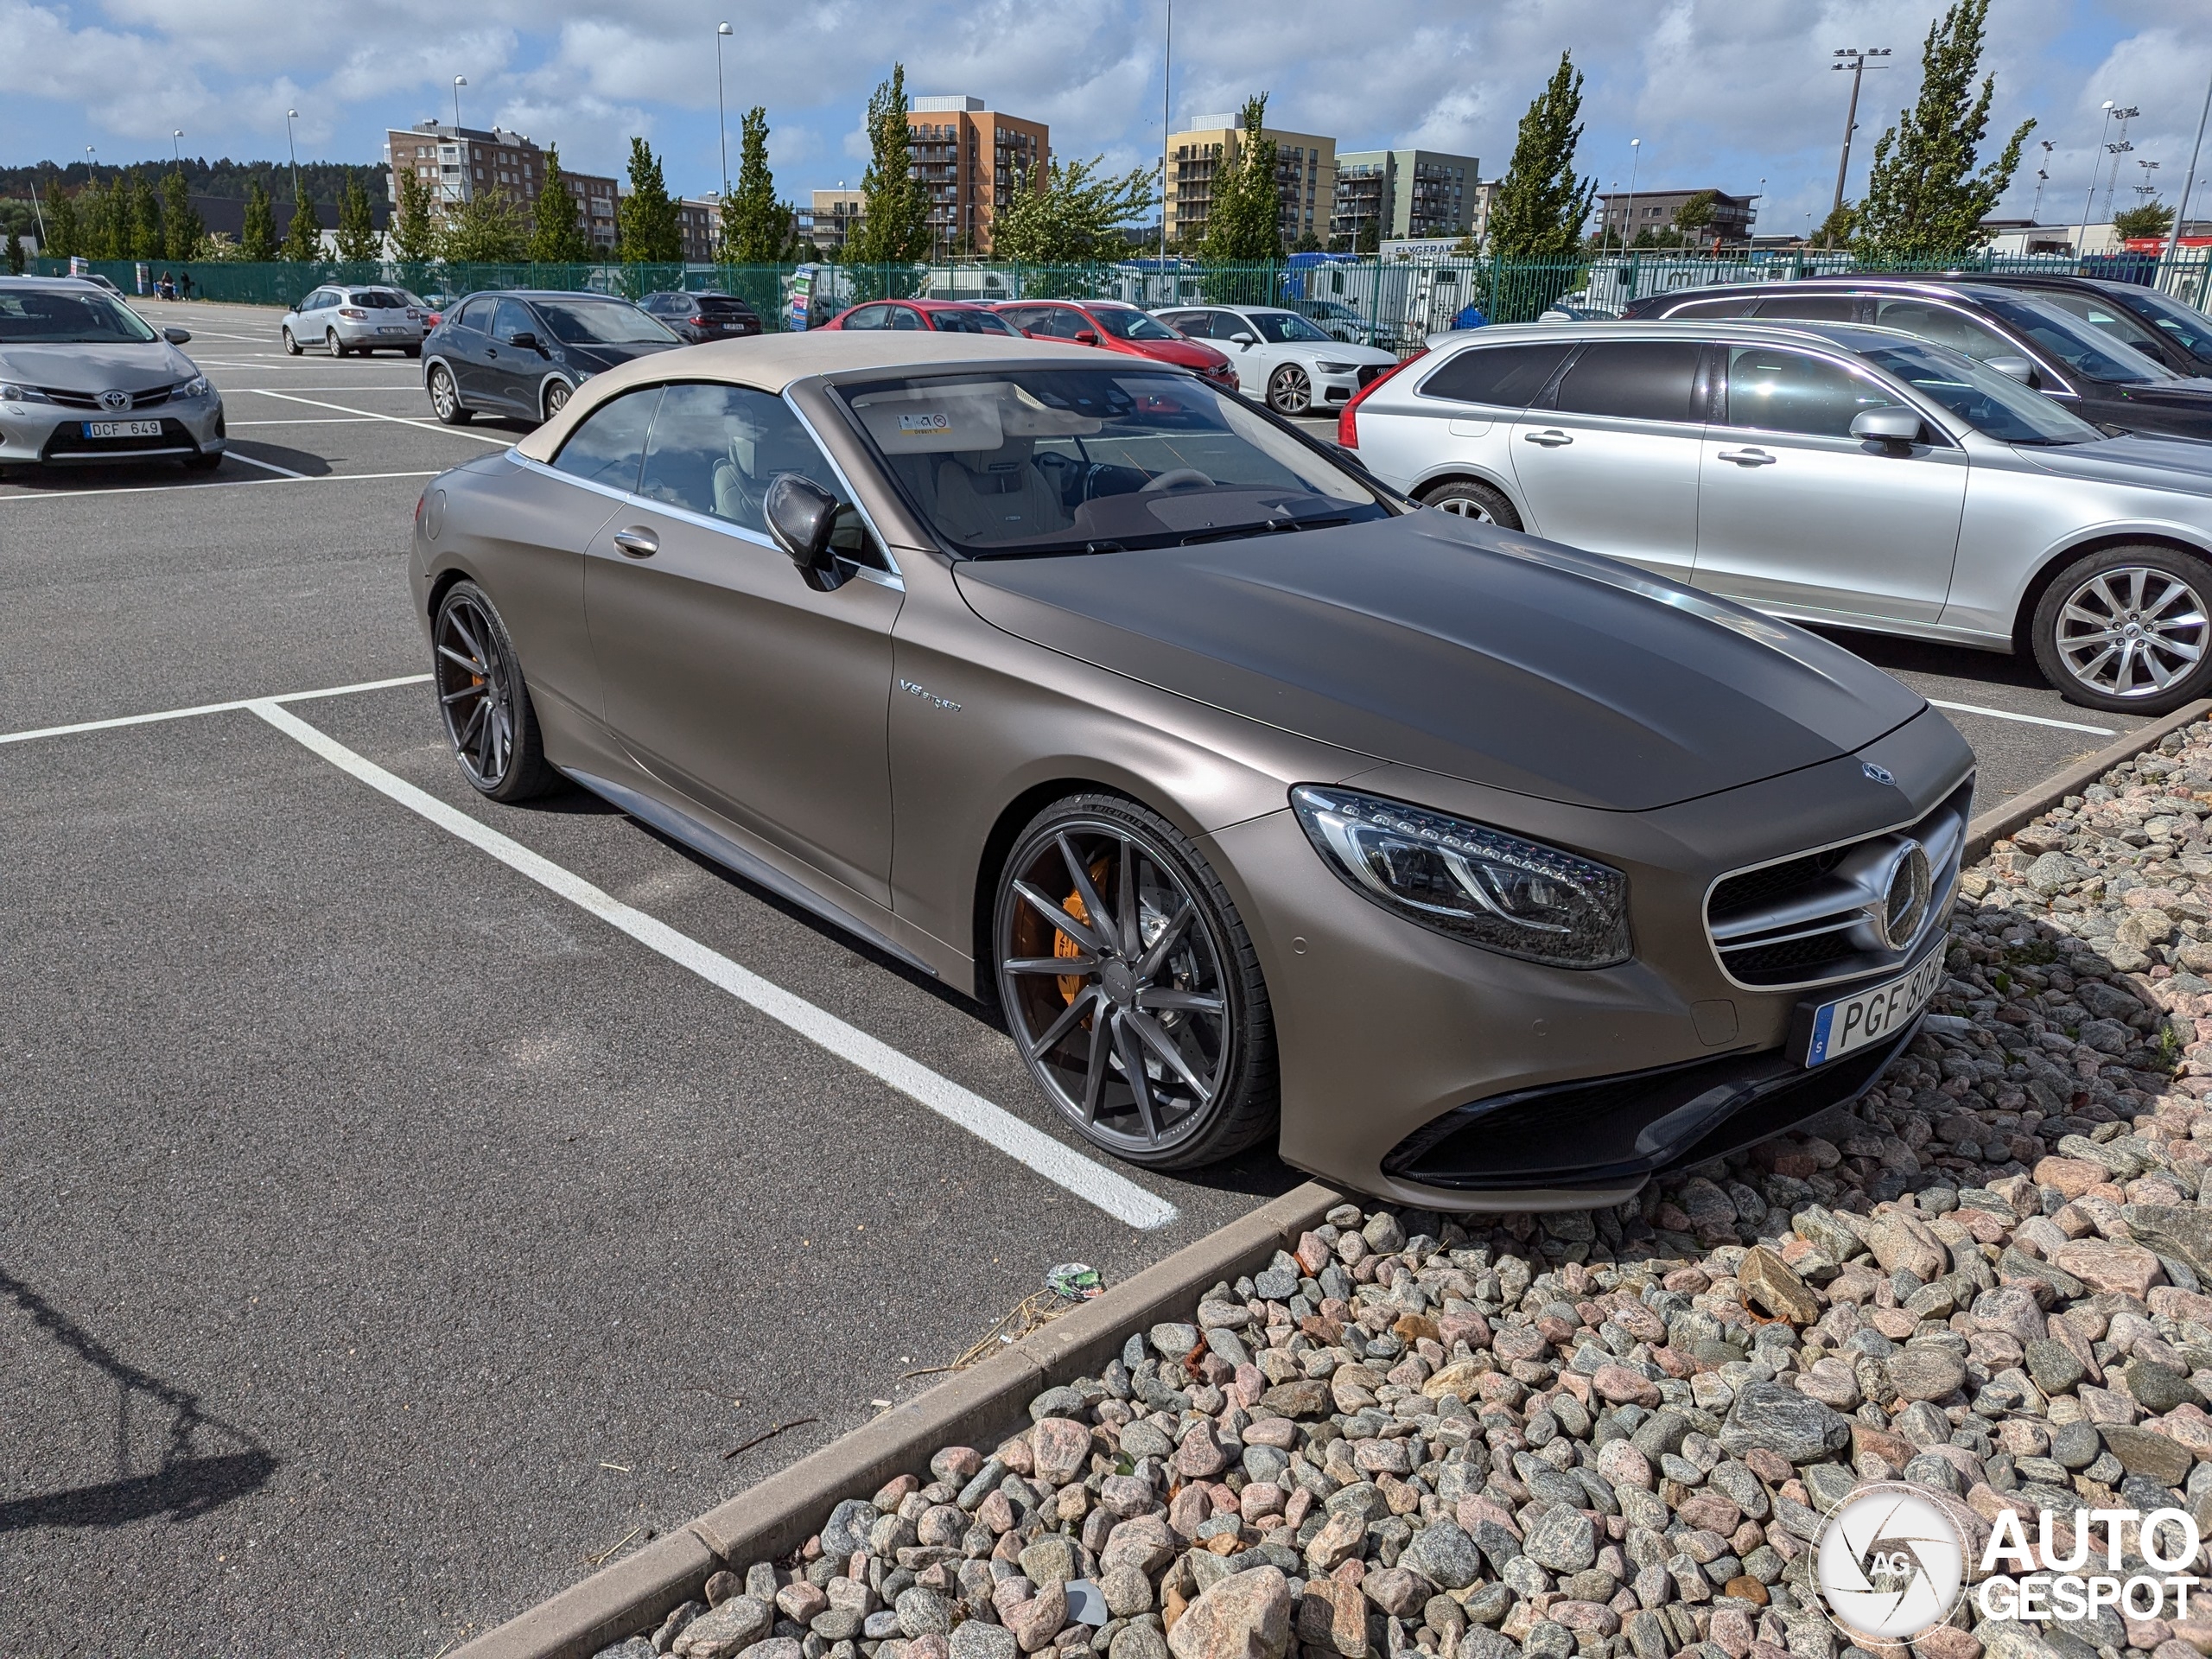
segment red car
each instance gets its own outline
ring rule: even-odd
[[[1037,338],[1062,340],[1121,353],[1144,357],[1187,368],[1226,391],[1236,391],[1239,385],[1236,370],[1224,354],[1182,335],[1135,305],[1114,302],[1022,301],[1000,302],[993,308],[1005,321],[1023,334]]]
[[[849,308],[821,327],[842,330],[869,329],[917,330],[1007,335],[1016,332],[986,306],[971,302],[914,299],[864,302]]]

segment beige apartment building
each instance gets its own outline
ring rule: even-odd
[[[397,211],[399,172],[410,169],[431,192],[435,209],[493,193],[505,194],[524,205],[534,200],[544,181],[544,151],[527,137],[497,127],[488,130],[456,126],[431,118],[405,129],[388,129],[385,149],[391,199]],[[617,204],[620,192],[614,177],[576,173],[563,168],[563,182],[578,202],[580,223],[594,246],[611,251],[618,240]]]
[[[815,189],[811,194],[811,226],[805,232],[824,255],[834,259],[842,252],[849,238],[857,231],[864,218],[864,195],[860,190],[841,187],[832,189]]]
[[[930,223],[933,245],[942,251],[962,247],[978,253],[990,252],[992,226],[997,213],[1010,202],[1024,179],[1046,165],[1050,156],[1048,125],[986,109],[982,99],[962,94],[912,98],[907,117],[912,151],[912,173],[927,187],[931,200]],[[823,215],[817,204],[816,241],[826,251],[831,245],[822,238]]]
[[[1240,159],[1244,132],[1234,114],[1220,113],[1196,116],[1167,140],[1169,184],[1165,207],[1166,234],[1172,243],[1204,237],[1217,176]],[[1281,226],[1286,248],[1308,235],[1326,241],[1336,193],[1336,141],[1331,137],[1292,131],[1263,126],[1262,136],[1277,145],[1276,179],[1281,207]]]

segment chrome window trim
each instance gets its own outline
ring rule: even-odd
[[[1998,334],[2012,343],[2018,354],[2027,359],[2052,385],[2031,388],[2046,396],[2078,399],[2079,394],[2066,378],[2037,352],[2020,340],[2013,328],[2000,320],[1975,314],[1952,297],[1941,292],[1915,289],[1906,290],[1911,297],[1946,310],[1981,328]],[[1859,296],[1879,300],[1893,291],[1869,290]],[[1878,317],[1870,321],[1872,327],[1885,327]],[[1986,367],[1986,360],[1974,359]]]
[[[1954,783],[1937,802],[1910,818],[1726,871],[1710,881],[1700,900],[1700,925],[1719,972],[1732,987],[1751,994],[1789,994],[1875,977],[1891,969],[1859,969],[1845,974],[1782,984],[1764,985],[1745,982],[1732,976],[1711,930],[1710,906],[1713,896],[1723,883],[1742,875],[1909,830],[1920,823],[1974,779],[1977,773],[1972,769]],[[1945,926],[1955,905],[1965,862],[1962,855],[1941,893],[1930,898],[1928,918],[1912,941],[1897,953],[1898,967],[1910,961],[1939,928]]]

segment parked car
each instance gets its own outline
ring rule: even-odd
[[[96,273],[88,272],[79,276],[67,279],[88,283],[99,289],[120,301],[126,298],[117,284],[105,276]]]
[[[670,291],[650,294],[639,302],[640,308],[690,343],[756,335],[764,332],[760,319],[751,305],[741,298],[717,294],[697,294]]]
[[[852,306],[819,327],[830,330],[939,332],[1005,335],[1014,332],[987,305],[977,302],[918,298],[874,302]]]
[[[1223,349],[1237,372],[1241,389],[1247,396],[1262,399],[1278,414],[1294,416],[1346,402],[1365,384],[1398,362],[1395,353],[1335,340],[1300,313],[1276,307],[1164,307],[1154,315],[1183,335],[1211,342]]]
[[[1001,302],[993,308],[1014,330],[1034,338],[1059,340],[1173,364],[1234,391],[1239,384],[1236,368],[1219,350],[1182,336],[1135,305],[1118,302],[1021,301]]]
[[[1426,1208],[1579,1208],[1624,1201],[1659,1167],[1713,1158],[1859,1095],[1906,1041],[1941,975],[1974,766],[1967,744],[1916,695],[1835,645],[1598,556],[1410,505],[1278,418],[1181,370],[1056,343],[874,332],[785,334],[741,352],[639,360],[594,380],[536,434],[435,480],[416,516],[409,587],[461,774],[493,802],[518,802],[567,778],[962,993],[994,997],[1043,1100],[1071,1134],[1151,1169],[1190,1167],[1263,1140],[1330,1180]]]
[[[2149,715],[2172,709],[2212,689],[2212,447],[2175,438],[2109,435],[1992,367],[1901,332],[1847,324],[1777,325],[1719,321],[1530,325],[1454,340],[1379,386],[1343,417],[1341,436],[1380,479],[1447,512],[1529,531],[1630,562],[1677,582],[1800,621],[1903,634],[1998,652],[2027,653],[2066,698],[2091,707]]]
[[[0,469],[173,458],[194,471],[219,467],[226,440],[221,396],[181,348],[192,336],[174,326],[157,331],[129,307],[99,287],[69,278],[0,277]]]
[[[1631,301],[1623,315],[1634,319],[1742,317],[1823,322],[1854,322],[1903,330],[1993,365],[2058,400],[2086,421],[2140,433],[2212,439],[2212,380],[2182,375],[2040,297],[1997,285],[1872,275],[1685,289]]]
[[[465,298],[424,340],[422,350],[425,387],[438,420],[446,424],[464,424],[481,412],[541,421],[560,412],[576,387],[591,377],[638,357],[680,346],[683,339],[634,304],[615,297],[562,291],[480,293]]]
[[[410,358],[419,356],[423,340],[431,326],[428,304],[409,291],[393,287],[330,284],[313,289],[285,314],[279,328],[285,352],[300,356],[306,343],[321,343],[333,358],[355,353],[368,355],[379,349],[397,350]]]
[[[2212,317],[2164,293],[2131,282],[2044,273],[2008,274],[1967,272],[1941,279],[2021,290],[2088,322],[2182,375],[2212,376]]]
[[[1388,348],[1389,329],[1380,327],[1352,307],[1337,300],[1291,298],[1284,300],[1284,307],[1306,317],[1332,338],[1355,344]]]

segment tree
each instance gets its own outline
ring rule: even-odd
[[[293,213],[280,251],[281,257],[289,261],[302,263],[315,261],[324,257],[320,232],[321,227],[312,203],[303,199],[295,202]]]
[[[259,263],[275,260],[277,248],[271,203],[267,190],[257,181],[248,186],[239,244],[240,256],[245,261]]]
[[[1931,25],[1923,47],[1923,79],[1918,99],[1877,142],[1866,193],[1860,205],[1858,250],[1861,256],[1890,260],[1941,259],[1978,247],[1987,238],[1980,224],[2009,186],[2033,119],[2020,124],[1997,160],[1974,172],[1994,92],[1994,75],[1984,78],[1977,96],[1972,85],[1980,63],[1989,0],[1957,0]]]
[[[65,257],[83,253],[82,227],[76,200],[69,195],[56,190],[46,202],[47,238],[41,252],[51,257]]]
[[[2115,213],[2113,219],[2115,232],[2122,239],[2163,237],[2171,230],[2175,211],[2163,203],[2153,200]]]
[[[1051,160],[1023,181],[1022,188],[996,216],[991,231],[994,257],[1033,264],[1061,266],[1092,264],[1126,255],[1129,243],[1120,229],[1154,207],[1156,168],[1137,168],[1122,175],[1102,176],[1103,156],[1065,163]]]
[[[734,188],[721,202],[721,259],[736,264],[767,264],[779,261],[788,243],[796,216],[791,207],[777,200],[767,158],[768,126],[765,107],[756,105],[743,116],[741,164]]]
[[[347,178],[340,202],[335,240],[338,258],[350,262],[367,262],[378,258],[383,238],[375,225],[372,204],[369,194],[358,176]]]
[[[578,201],[567,186],[561,170],[557,146],[548,148],[542,185],[533,206],[529,257],[537,264],[582,264],[592,258],[591,245],[582,227]]]
[[[162,257],[163,244],[160,201],[140,171],[133,169],[124,177],[124,219],[127,245],[119,251],[123,257],[151,261]]]
[[[1210,264],[1219,264],[1273,261],[1282,257],[1281,206],[1276,180],[1277,144],[1262,135],[1268,95],[1264,92],[1245,101],[1240,114],[1241,139],[1235,158],[1224,156],[1216,172],[1212,200],[1207,219],[1201,256]]]
[[[205,221],[192,203],[187,177],[181,170],[173,170],[164,176],[161,188],[164,258],[175,261],[189,261],[198,256],[206,235]]]
[[[1574,169],[1575,155],[1583,130],[1579,118],[1583,76],[1573,68],[1570,55],[1563,53],[1558,69],[1520,121],[1513,157],[1492,210],[1489,233],[1493,251],[1508,259],[1560,259],[1574,255],[1597,193],[1596,179],[1579,179]]]
[[[518,262],[525,257],[529,240],[519,209],[512,199],[502,191],[485,191],[449,205],[438,233],[436,251],[447,261],[460,264],[504,264]]]
[[[12,276],[22,276],[24,272],[28,262],[19,232],[11,225],[6,239],[5,257],[8,272]]]
[[[643,137],[632,137],[628,169],[631,190],[617,207],[620,232],[619,256],[624,263],[673,263],[683,259],[683,247],[678,213],[666,189],[661,163]]]
[[[86,185],[80,198],[79,253],[89,259],[109,260],[117,257],[114,232],[113,193],[95,179]]]
[[[848,239],[847,256],[855,264],[902,263],[925,256],[930,247],[930,200],[925,184],[913,175],[902,64],[894,64],[893,77],[879,85],[870,99],[867,118],[873,157],[862,177],[862,224]]]
[[[1838,248],[1847,245],[1855,232],[1859,219],[1859,209],[1856,204],[1847,201],[1837,205],[1813,233],[1811,239],[1813,245],[1826,248]]]
[[[398,196],[391,232],[395,251],[402,261],[414,263],[426,262],[435,255],[438,239],[437,226],[432,213],[430,194],[410,168],[397,174]]]
[[[1696,192],[1678,207],[1672,218],[1673,227],[1688,241],[1710,227],[1717,201],[1717,192],[1709,189]]]

